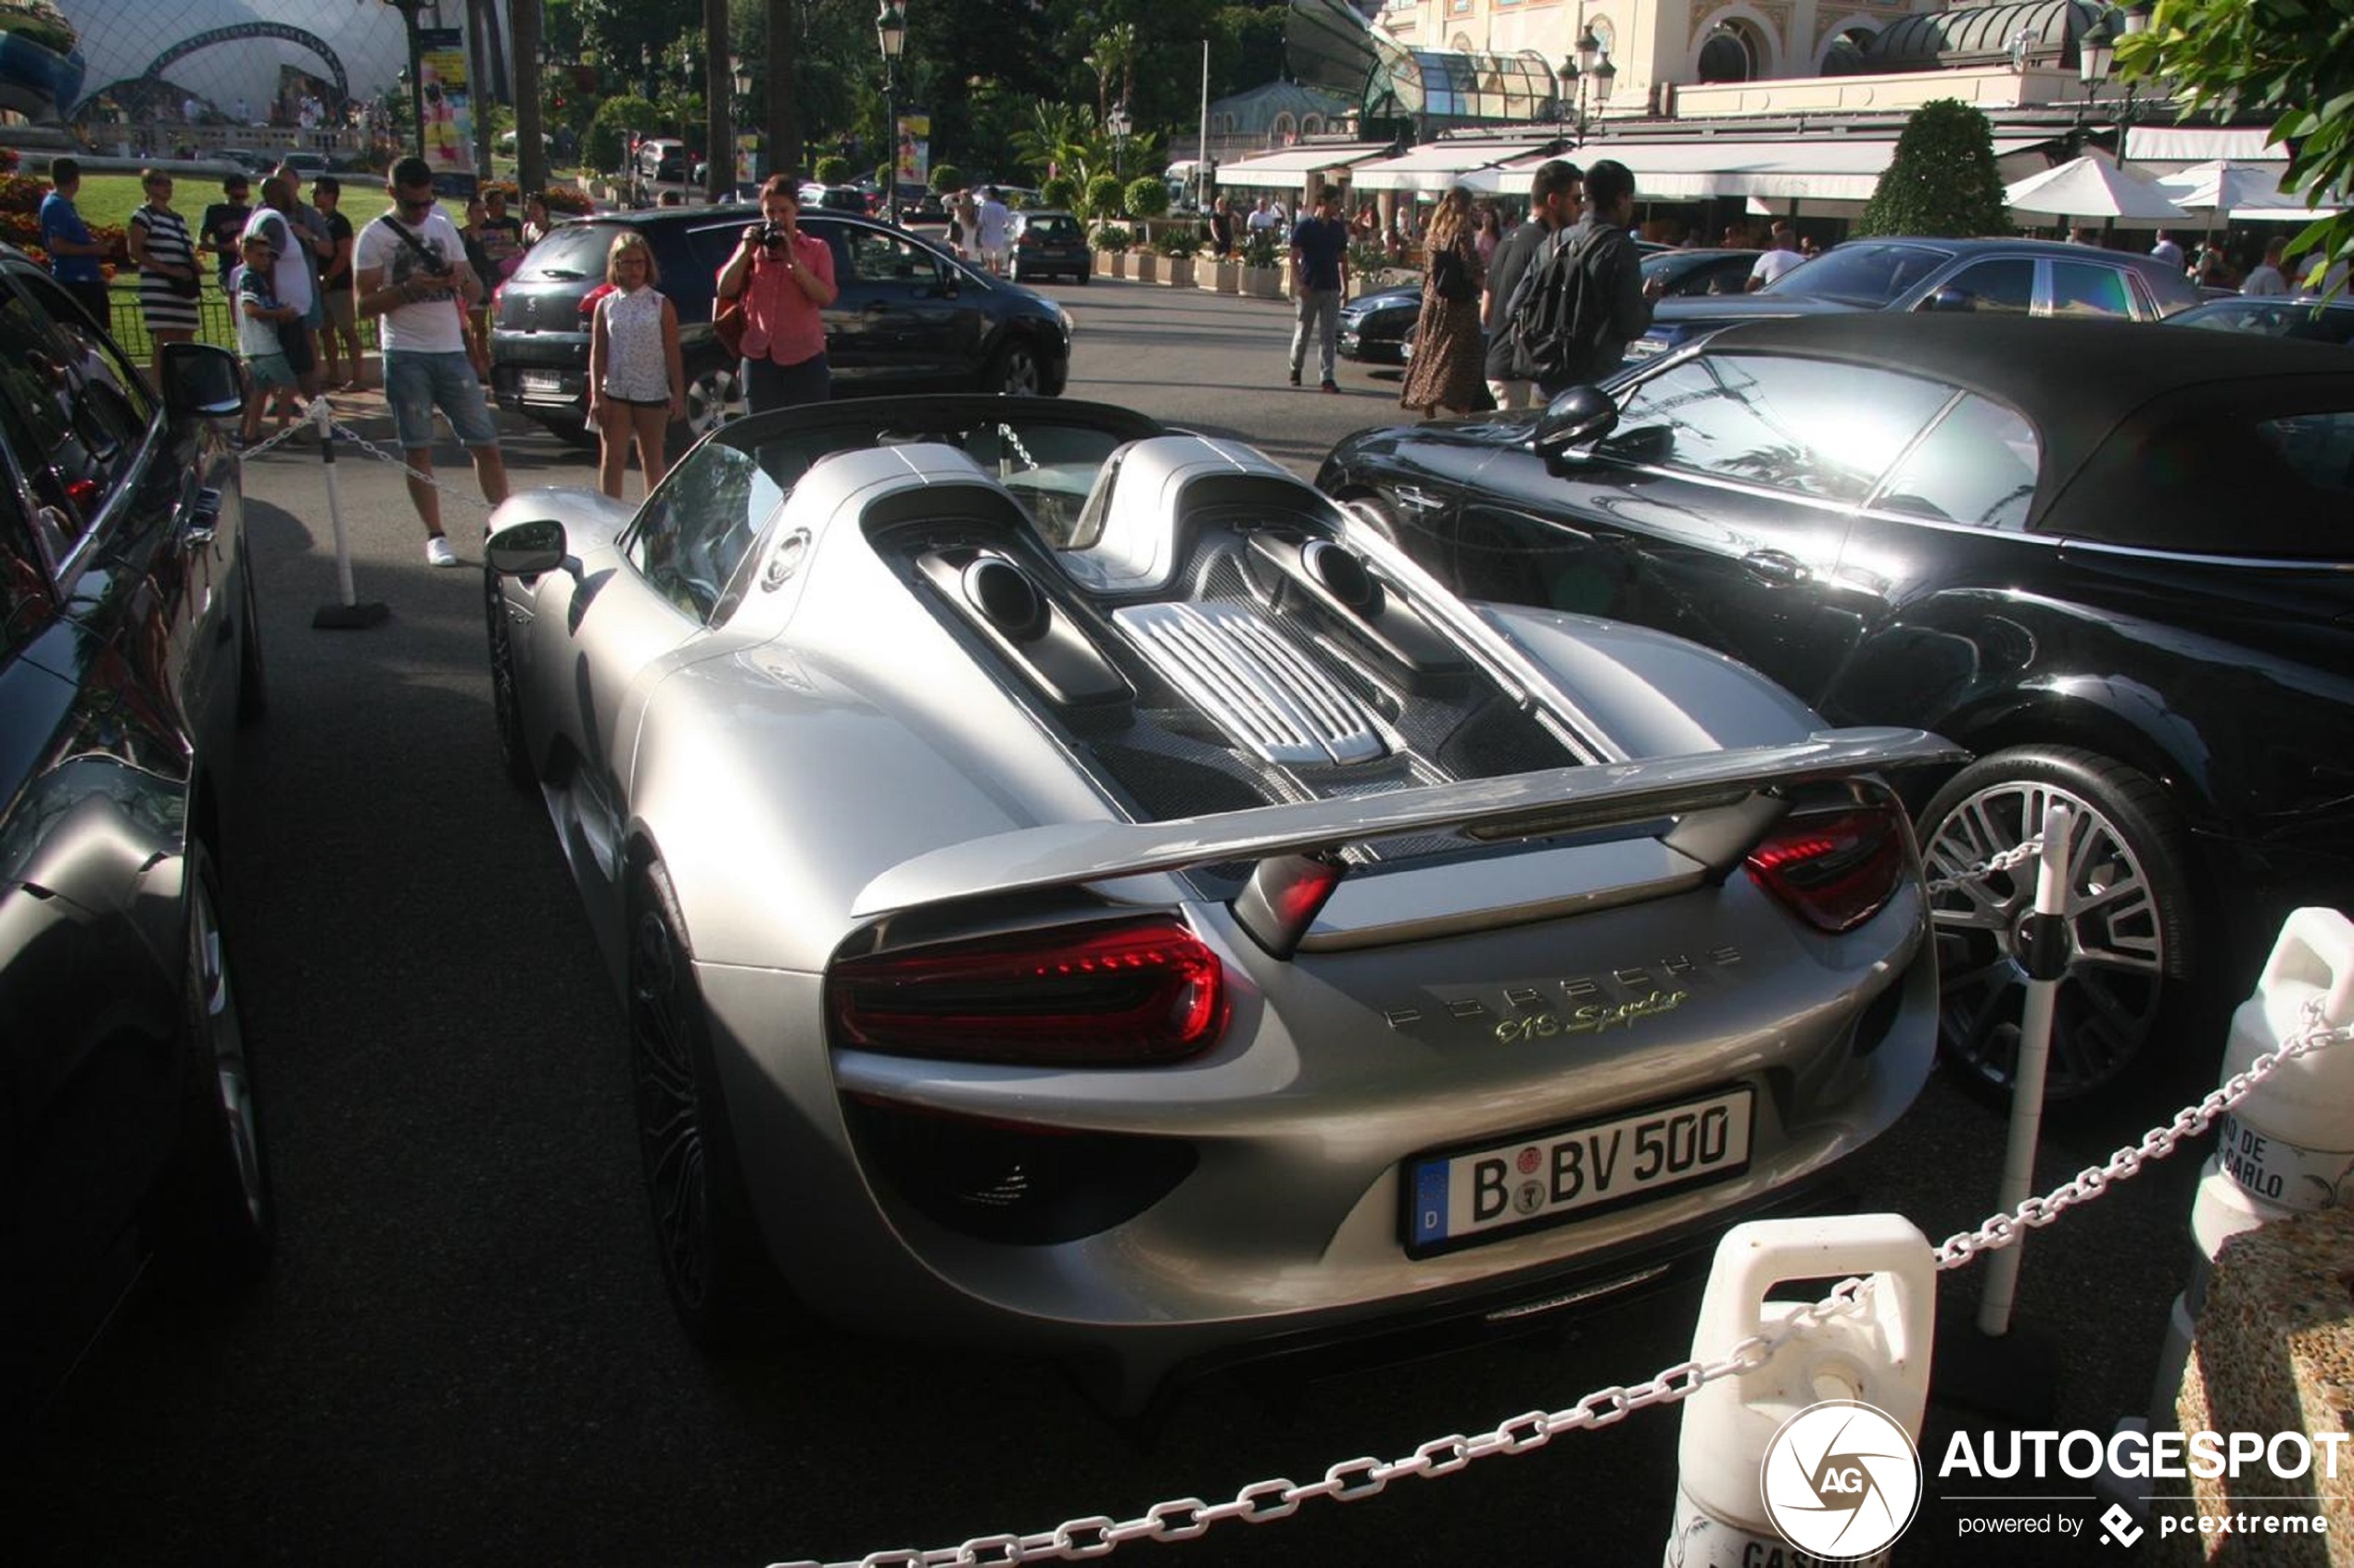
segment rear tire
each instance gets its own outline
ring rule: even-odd
[[[762,1344],[803,1321],[767,1254],[744,1186],[710,1042],[707,1013],[694,976],[683,919],[665,872],[657,864],[634,872],[628,897],[627,1005],[640,1154],[664,1276],[675,1310],[690,1339],[705,1351],[737,1350]]]
[[[686,397],[688,411],[685,419],[671,422],[665,434],[669,455],[674,462],[705,434],[746,411],[742,402],[747,389],[740,385],[737,368],[722,363],[690,377]]]
[[[230,973],[220,917],[219,891],[209,852],[200,840],[191,842],[187,865],[188,946],[183,1007],[196,1069],[204,1079],[192,1146],[200,1270],[208,1277],[233,1287],[248,1283],[263,1271],[275,1250],[277,1210],[241,1013]]]
[[[1005,396],[1035,397],[1043,395],[1044,372],[1035,350],[1030,344],[1016,337],[1003,345],[993,359],[984,378],[985,389]]]
[[[2191,885],[2191,844],[2178,808],[2156,782],[2130,766],[2088,751],[2041,745],[2002,750],[1962,769],[1940,790],[1920,816],[1922,853],[1932,879],[1951,878],[2039,834],[2048,804],[2062,800],[2074,811],[2067,894],[2068,967],[2057,994],[2045,1100],[2057,1104],[2093,1095],[2148,1061],[2155,1035],[2188,1016],[2200,923]],[[1976,1090],[2006,1095],[2015,1076],[2024,985],[2019,922],[2032,908],[2037,871],[2031,862],[1973,885],[1931,895],[1932,919],[1941,973],[1940,1048],[1948,1066]]]

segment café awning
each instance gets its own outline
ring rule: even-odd
[[[1678,142],[1607,138],[1592,140],[1559,155],[1582,166],[1607,158],[1623,163],[1635,174],[1639,200],[1681,201],[1729,197],[1867,200],[1896,151],[1894,138],[1817,136],[1775,140],[1705,138]],[[1472,172],[1463,182],[1483,192],[1522,194],[1542,157],[1531,157]],[[1993,147],[1998,158],[2039,145],[2045,138],[1996,138]]]
[[[1328,174],[1388,155],[1392,149],[1389,143],[1301,145],[1221,166],[1217,175],[1219,185],[1285,190],[1299,189],[1312,171]]]
[[[1524,139],[1510,143],[1430,143],[1396,157],[1374,160],[1354,166],[1350,178],[1352,186],[1359,191],[1405,191],[1440,193],[1461,183],[1473,171],[1537,154],[1542,145]]]

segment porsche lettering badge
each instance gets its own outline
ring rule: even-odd
[[[1400,1031],[1437,1018],[1476,1024],[1489,1030],[1499,1042],[1508,1043],[1626,1029],[1685,1005],[1695,995],[1689,982],[1702,975],[1728,969],[1743,962],[1740,949],[1728,946],[1708,950],[1698,957],[1679,955],[1646,966],[1621,967],[1598,974],[1504,989],[1496,1005],[1472,996],[1435,1000],[1432,1005],[1393,1007],[1383,1015],[1391,1029]]]

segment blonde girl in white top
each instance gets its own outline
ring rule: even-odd
[[[588,366],[588,414],[601,435],[600,489],[611,498],[621,499],[629,446],[635,440],[646,489],[650,492],[667,470],[666,434],[670,421],[686,417],[685,380],[677,312],[671,301],[658,290],[658,270],[648,243],[639,234],[626,232],[615,238],[609,251],[606,280],[613,289],[599,299],[593,319]]]

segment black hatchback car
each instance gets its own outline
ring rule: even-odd
[[[233,726],[259,714],[266,695],[237,461],[210,423],[241,406],[237,364],[221,349],[186,343],[165,348],[161,396],[43,271],[14,251],[0,251],[0,1449],[23,1428],[166,1242],[202,1238],[196,1256],[246,1278],[269,1256],[275,1224],[240,1014],[224,951],[219,866],[233,787]]]
[[[1318,481],[1444,580],[1476,596],[1639,623],[1705,643],[1768,674],[1835,723],[1917,725],[1972,748],[1980,758],[1916,805],[1931,874],[1948,878],[2033,837],[2054,800],[2074,807],[2068,950],[2049,1081],[2055,1099],[2083,1094],[2119,1078],[2159,1039],[2208,1044],[2170,1002],[2244,994],[2281,916],[2301,903],[2342,904],[2354,881],[2354,540],[2341,525],[2354,502],[2354,366],[2342,348],[2235,334],[2162,331],[2120,322],[1845,315],[1742,325],[1560,397],[1543,412],[1362,433],[1332,452]],[[2015,1057],[2022,980],[2018,935],[2033,891],[2031,867],[1937,897],[1946,1056],[1987,1082],[2006,1081]]]
[[[913,234],[861,217],[804,209],[799,226],[831,248],[840,297],[823,312],[835,397],[930,391],[974,391],[1059,396],[1068,379],[1070,320],[1059,307],[1027,288],[967,268]],[[740,409],[739,365],[726,357],[711,329],[716,276],[747,223],[760,221],[755,206],[616,212],[562,225],[533,247],[491,297],[493,392],[500,406],[535,419],[568,440],[586,442],[587,368],[593,297],[603,287],[609,247],[625,230],[643,234],[656,257],[662,289],[677,310],[688,385],[688,429],[673,433],[677,446]]]
[[[2198,303],[2199,294],[2180,271],[2148,256],[2030,239],[1890,238],[1848,240],[1752,293],[1734,288],[1727,297],[1672,297],[1655,304],[1652,329],[1627,348],[1630,360],[1656,355],[1694,336],[1741,322],[1861,311],[1973,313],[1981,316],[2094,317],[2152,322]]]

